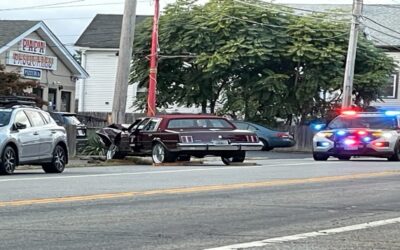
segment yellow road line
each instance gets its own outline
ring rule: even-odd
[[[92,195],[74,196],[61,197],[57,198],[48,198],[34,199],[10,201],[0,201],[0,207],[17,206],[22,206],[39,204],[60,203],[71,202],[86,201],[101,200],[130,197],[169,194],[177,194],[201,192],[212,191],[217,191],[248,188],[254,188],[278,186],[288,185],[303,184],[317,183],[339,181],[388,176],[400,175],[400,171],[384,171],[380,172],[365,173],[337,176],[330,176],[296,179],[287,179],[257,182],[242,183],[230,184],[214,185],[190,187],[177,188],[143,191],[129,192],[109,193]]]

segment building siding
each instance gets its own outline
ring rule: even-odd
[[[111,112],[114,93],[118,59],[116,55],[116,51],[85,51],[85,59],[83,63],[83,66],[91,77],[80,82],[79,91],[84,91],[83,96],[82,110],[77,110],[80,112]],[[134,112],[133,104],[136,96],[137,85],[129,85],[128,88],[126,112]]]

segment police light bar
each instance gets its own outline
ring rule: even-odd
[[[351,115],[349,116],[354,115],[355,115],[358,113],[354,110],[345,110],[340,113],[343,115]]]
[[[393,116],[400,115],[400,111],[387,111],[386,110],[385,115],[389,116]]]

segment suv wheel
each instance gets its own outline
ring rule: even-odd
[[[394,151],[393,155],[387,158],[390,161],[399,161],[400,159],[400,143],[397,143],[397,144]]]
[[[17,156],[15,150],[10,146],[6,146],[1,157],[0,170],[0,174],[6,174],[8,175],[13,174],[17,164]]]
[[[329,157],[328,155],[321,153],[313,153],[313,157],[315,161],[326,161]]]
[[[51,163],[47,163],[42,165],[43,170],[47,173],[61,173],[64,171],[67,157],[66,153],[63,147],[59,145],[57,145],[54,150],[53,155],[52,161]]]

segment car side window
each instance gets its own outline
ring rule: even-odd
[[[32,123],[32,124],[34,127],[41,126],[45,125],[44,119],[42,117],[39,112],[35,111],[28,110],[26,111],[27,115]]]
[[[249,125],[248,130],[253,131],[251,132],[257,131],[257,128],[251,125]]]
[[[151,120],[143,129],[143,131],[154,131],[156,128],[156,126],[159,120]]]
[[[54,122],[53,121],[49,113],[45,112],[41,112],[42,117],[43,115],[43,119],[44,119],[46,124],[50,124]]]
[[[29,120],[24,111],[18,111],[16,114],[14,123],[20,123],[26,125],[27,128],[31,127],[31,124]]]
[[[236,127],[243,130],[248,130],[248,126],[249,127],[246,123],[235,123]]]

